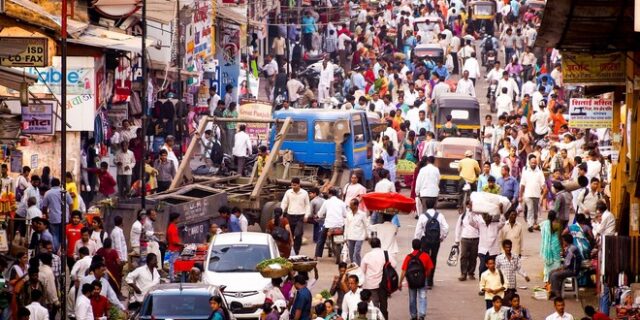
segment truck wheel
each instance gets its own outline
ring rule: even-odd
[[[281,203],[278,201],[270,201],[265,204],[261,212],[259,219],[262,232],[266,232],[267,223],[273,218],[273,213],[274,209],[280,207]]]

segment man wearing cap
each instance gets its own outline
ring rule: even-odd
[[[459,174],[465,181],[471,185],[471,190],[477,190],[476,182],[481,171],[480,167],[477,160],[473,159],[473,151],[468,150],[464,152],[465,158],[459,161],[458,168]]]

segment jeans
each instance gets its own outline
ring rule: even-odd
[[[319,241],[323,227],[324,221],[316,221],[314,222],[313,223],[313,242],[316,243]]]
[[[423,242],[421,247],[422,251],[428,254],[431,259],[433,263],[433,269],[429,276],[426,278],[427,286],[433,286],[436,267],[437,257],[439,250],[440,246],[440,242],[433,244]]]
[[[235,143],[235,137],[236,129],[234,128],[226,128],[225,134],[226,134],[223,146],[223,152],[230,155],[232,154],[232,150]]]
[[[174,251],[167,251],[166,254],[168,255],[169,265],[169,279],[172,283],[175,277],[174,265],[176,260],[180,257],[180,252]]]
[[[311,50],[312,48],[312,39],[313,33],[303,33],[303,39],[302,37],[303,43],[303,45],[306,50]]]
[[[412,319],[416,318],[416,317],[420,318],[424,318],[426,316],[427,306],[427,291],[426,285],[421,288],[413,289],[409,288],[409,303],[410,315]]]
[[[55,251],[56,253],[60,246],[60,241],[62,229],[62,227],[61,223],[51,223],[49,228],[51,233],[53,237],[53,241],[54,253]]]
[[[131,175],[117,175],[117,183],[118,191],[121,197],[126,198],[128,197],[131,189]]]
[[[557,296],[557,297],[561,296],[561,290],[563,283],[565,279],[576,275],[572,270],[561,269],[557,269],[550,272],[549,278],[551,285],[551,292]],[[579,288],[575,288],[576,290]]]
[[[538,218],[539,204],[540,198],[525,197],[524,200],[524,204],[526,208],[526,218],[528,227],[533,227],[533,226],[538,224]]]
[[[388,301],[389,293],[387,293],[383,288],[379,288],[377,289],[371,289],[372,296],[371,300],[374,304],[375,306],[379,308],[381,312],[385,319],[389,319],[388,312]]]
[[[489,143],[483,143],[484,154],[485,154],[486,159],[491,159],[491,144]],[[495,177],[496,179],[499,177]]]
[[[158,180],[157,183],[157,192],[162,192],[168,190],[170,186],[172,181],[162,181]]]
[[[460,268],[462,276],[473,276],[475,271],[476,264],[478,256],[478,252],[479,238],[462,238],[460,245]]]
[[[357,264],[359,266],[361,262],[361,250],[363,242],[363,240],[348,240],[347,242],[349,254],[349,259],[353,262]]]
[[[160,149],[164,144],[165,142],[165,138],[161,136],[154,136],[153,140],[152,149],[154,153],[158,153]]]
[[[244,169],[247,157],[234,156],[234,158],[236,165],[236,170],[240,175],[244,177],[245,175],[245,171]]]
[[[506,65],[511,62],[512,59],[514,54],[515,54],[515,49],[513,48],[506,48],[505,46],[505,65]]]
[[[497,255],[491,255],[487,252],[485,253],[479,253],[478,256],[480,260],[479,263],[479,274],[478,272],[479,277],[481,276],[484,271],[488,270],[488,268],[486,266],[486,261],[490,258],[491,258],[495,259]]]
[[[321,225],[319,234],[320,234],[316,243],[315,252],[315,257],[320,258],[323,256],[323,253],[328,233],[328,229]]]

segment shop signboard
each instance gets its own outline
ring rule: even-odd
[[[196,2],[192,17],[192,21],[187,26],[186,35],[186,43],[185,56],[186,66],[193,66],[193,60],[202,61],[212,55],[211,28],[212,22],[211,18],[212,8],[212,3],[209,1],[200,2]]]
[[[231,85],[233,88],[232,94],[234,98],[233,100],[237,102],[238,90],[238,79],[240,71],[240,52],[239,48],[240,44],[240,29],[239,25],[230,23],[226,22],[222,22],[222,28],[220,34],[221,39],[220,44],[221,48],[217,52],[217,58],[219,62],[220,72],[219,89],[221,98],[224,99],[227,93],[225,89],[226,85]]]
[[[270,104],[260,103],[247,103],[245,104],[241,104],[238,109],[238,118],[240,123],[243,118],[249,118],[272,119],[272,107]],[[269,123],[246,123],[246,133],[248,133],[253,141],[267,141],[269,132]]]
[[[599,85],[625,85],[625,56],[623,52],[600,54],[565,52],[562,53],[562,70],[563,80],[565,84],[594,86]]]
[[[586,129],[605,128],[612,129],[613,115],[613,100],[611,99],[570,98],[569,117],[569,127],[574,128]]]
[[[67,123],[69,124],[68,131],[94,131],[94,125],[95,111],[98,106],[98,98],[96,80],[96,74],[100,72],[103,67],[102,58],[90,57],[74,56],[67,58]],[[60,56],[55,56],[51,67],[43,68],[24,68],[25,71],[38,77],[37,81],[30,87],[30,92],[38,94],[53,94],[60,102],[61,96],[60,92],[62,76],[60,64],[61,60]],[[60,121],[56,121],[56,126],[55,130],[60,130]],[[58,107],[53,110],[57,111]]]
[[[13,49],[16,48],[21,48],[20,52],[14,55],[0,57],[0,66],[9,67],[44,67],[49,65],[48,52],[48,39],[40,37],[0,37],[0,47]]]
[[[29,134],[51,135],[54,131],[54,117],[53,112],[56,101],[44,101],[46,102],[32,103],[22,107],[22,116],[23,126],[22,133]]]

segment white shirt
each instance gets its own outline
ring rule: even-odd
[[[221,99],[221,98],[217,93],[210,97],[209,108],[209,110],[210,116],[214,116],[214,113],[218,103]]]
[[[486,224],[481,214],[473,213],[473,217],[469,222],[470,225],[478,228],[479,234],[479,238],[478,253],[484,254],[489,253],[489,255],[498,255],[501,251],[501,245],[499,239],[500,230],[501,230],[505,223],[503,215],[500,216],[500,222],[490,222],[489,225]]]
[[[357,306],[360,301],[361,303],[360,295],[361,289],[357,289],[355,292],[349,291],[344,295],[342,306],[342,313],[341,315],[343,319],[352,319],[355,317],[357,310]]]
[[[417,176],[415,187],[416,193],[421,197],[437,197],[439,193],[439,189],[440,175],[439,169],[432,164],[428,164],[420,170]]]
[[[380,138],[380,141],[382,141],[382,136],[388,136],[393,145],[395,150],[398,150],[398,144],[399,144],[396,130],[390,127],[387,127]]]
[[[499,311],[495,311],[494,307],[492,307],[486,310],[485,315],[483,319],[486,320],[503,320],[507,311],[509,308],[502,306]]]
[[[526,168],[522,170],[521,177],[520,186],[524,186],[524,191],[522,195],[523,198],[540,198],[542,193],[543,187],[545,187],[545,180],[543,172],[538,168],[532,171],[529,165]]]
[[[247,232],[248,230],[248,221],[245,215],[243,214],[241,214],[239,218],[238,216],[238,223],[240,227],[241,232]]]
[[[140,239],[143,231],[143,227],[141,222],[137,219],[132,225],[132,227],[130,233],[130,243],[132,247],[140,247]]]
[[[535,93],[536,85],[533,81],[526,81],[522,86],[521,98],[523,98],[525,94],[533,95]]]
[[[370,227],[371,231],[376,232],[378,238],[381,242],[381,248],[387,251],[391,254],[397,254],[399,251],[396,235],[397,235],[398,227],[391,222],[387,221],[381,224],[375,224]]]
[[[535,91],[531,96],[532,108],[534,112],[536,112],[540,111],[540,107],[539,106],[540,102],[544,100],[544,98],[543,94],[538,91]]]
[[[140,294],[134,293],[135,299],[138,302],[142,302],[145,296],[152,287],[160,283],[160,277],[158,271],[154,268],[152,271],[145,265],[137,268],[126,276],[126,283],[133,283],[139,288],[141,292]]]
[[[546,320],[574,320],[574,317],[570,314],[566,312],[563,312],[565,313],[561,316],[556,312],[546,317]]]
[[[504,94],[502,95],[497,96],[495,103],[497,111],[498,116],[503,114],[504,113],[510,114],[513,110],[512,98],[509,96]]]
[[[615,229],[616,225],[615,218],[609,210],[607,210],[602,214],[601,223],[597,225],[597,228],[594,228],[595,233],[599,236],[615,235]]]
[[[30,304],[26,306],[30,313],[29,320],[49,320],[49,314],[48,310],[39,303],[34,301]]]
[[[125,151],[119,150],[114,157],[113,164],[116,165],[117,167],[117,175],[132,175],[132,171],[134,166],[135,166],[136,162],[133,152],[130,150]],[[123,163],[119,166],[116,164],[120,162]]]
[[[112,238],[113,247],[118,253],[119,259],[122,261],[127,261],[127,246],[123,231],[120,227],[116,226],[115,226],[110,235],[111,240]]]
[[[594,160],[586,160],[587,168],[586,176],[589,180],[589,182],[592,178],[597,177],[599,180],[602,167],[602,165],[600,161]]]
[[[468,71],[469,73],[469,78],[474,79],[481,75],[480,71],[480,67],[478,62],[477,59],[473,58],[468,58],[465,62],[463,67],[463,71]]]
[[[410,108],[404,116],[404,119],[409,121],[410,123],[410,130],[412,130],[416,132],[416,136],[418,133],[415,129],[417,128],[417,124],[419,121],[419,109],[415,107],[410,107]],[[409,106],[413,106],[413,102],[412,104],[409,104]]]
[[[366,214],[362,211],[358,210],[355,214],[350,210],[346,213],[345,226],[345,235],[347,240],[362,241],[367,238],[367,233],[369,226],[369,220]]]
[[[346,41],[350,41],[351,39],[347,34],[343,33],[338,37],[338,50],[345,50],[346,48]]]
[[[462,78],[458,81],[457,86],[456,93],[459,93],[467,95],[474,97],[476,96],[473,82],[469,79],[466,79]]]
[[[505,70],[501,68],[497,69],[496,70],[495,67],[489,71],[486,76],[488,82],[490,83],[495,80],[496,81],[497,81],[501,78],[504,71]]]
[[[290,79],[287,83],[287,89],[289,96],[289,101],[294,102],[292,101],[296,101],[299,97],[298,91],[299,92],[303,87],[304,89],[304,84],[298,80],[296,79]]]
[[[375,186],[374,191],[377,192],[388,193],[392,192],[396,192],[395,185],[395,184],[386,178],[379,181],[378,182]]]
[[[309,217],[311,213],[311,209],[310,204],[308,193],[304,189],[300,189],[297,193],[292,190],[294,189],[290,189],[285,192],[281,204],[281,209],[289,215],[304,215],[305,217]]]
[[[246,157],[250,154],[252,149],[250,136],[244,131],[238,131],[235,135],[234,142],[233,151],[232,149],[233,156],[240,157]]]
[[[462,215],[459,216],[457,221],[455,233],[455,241],[460,242],[462,238],[469,239],[475,239],[479,238],[479,231],[478,227],[470,224],[473,219],[474,215],[473,213],[467,210],[466,214],[464,214],[464,220]]]
[[[436,211],[433,209],[427,209],[425,214],[420,214],[417,222],[414,234],[414,239],[420,239],[424,236],[425,230],[426,225],[429,219],[426,214],[433,217]],[[440,241],[443,241],[447,236],[449,231],[449,227],[445,218],[442,213],[438,213],[436,218],[440,225]]]
[[[91,264],[92,259],[91,255],[84,257],[76,262],[72,268],[70,276],[72,280],[79,280],[85,277],[86,272],[89,268]]]
[[[507,88],[507,93],[505,94],[511,98],[511,99],[520,93],[519,88],[517,83],[513,78],[509,77],[506,81],[503,77],[498,82],[496,90],[496,95],[499,96],[503,95],[502,90],[502,88]]]
[[[367,193],[367,188],[362,185],[358,183],[355,184],[349,183],[343,188],[344,199],[344,203],[345,207],[349,204],[352,199],[360,197],[362,195]]]
[[[107,298],[110,304],[115,306],[121,310],[126,310],[125,308],[119,300],[115,292],[109,283],[106,275],[99,279],[102,285],[102,290],[99,294]],[[83,278],[80,284],[80,288],[85,284],[90,284],[97,279],[93,273]]]
[[[37,207],[39,206],[35,205],[30,207],[27,209],[26,219],[29,220],[30,220],[36,217],[42,217],[42,211]]]
[[[534,113],[531,117],[531,120],[534,124],[534,130],[536,134],[540,135],[544,135],[548,133],[550,128],[549,127],[549,114],[545,107],[544,111],[538,111]]]
[[[79,293],[78,296],[74,310],[76,320],[94,320],[93,312],[90,300],[83,294]]]
[[[325,69],[322,65],[321,68],[320,73],[319,86],[330,86],[334,79],[334,67],[332,63],[327,63],[327,65]]]
[[[383,269],[385,262],[384,251],[380,248],[372,248],[368,253],[363,256],[361,263],[361,269],[364,274],[364,281],[362,287],[364,289],[375,289],[379,288],[383,273]],[[395,268],[396,262],[392,254],[388,255],[390,265]]]
[[[344,202],[335,196],[332,197],[323,202],[318,212],[318,218],[324,218],[324,228],[339,228],[345,226],[345,219],[347,212],[347,208]]]
[[[450,92],[450,86],[445,82],[438,82],[434,87],[432,91],[431,98],[436,101],[441,94]]]

